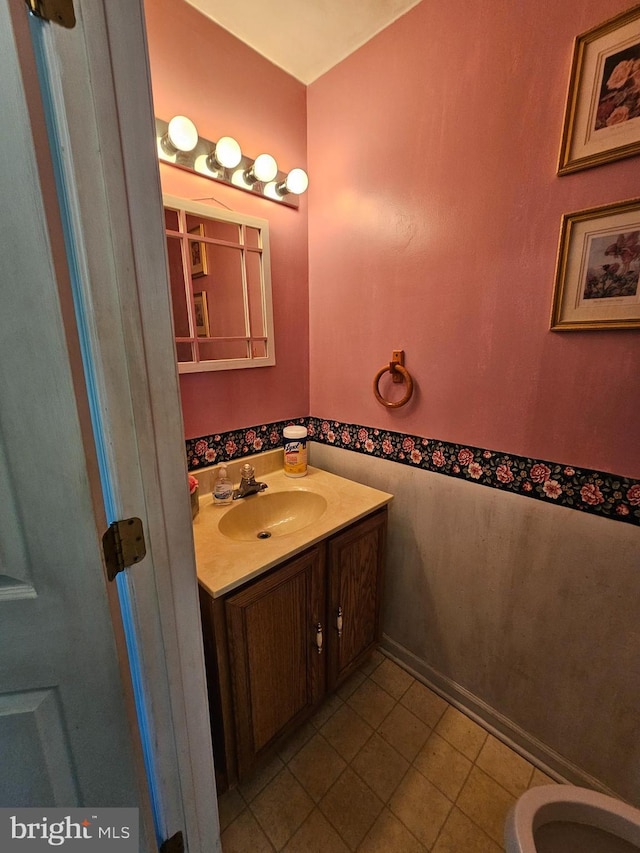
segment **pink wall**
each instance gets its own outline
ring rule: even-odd
[[[187,4],[173,0],[146,0],[145,7],[155,112],[158,117],[167,120],[175,114],[187,114],[196,124],[202,137],[214,140],[226,134],[236,137],[249,157],[265,151],[274,155],[283,170],[299,166],[306,167],[306,87],[270,63]],[[261,423],[305,416],[309,410],[308,387],[308,308],[307,199],[304,195],[297,211],[162,164],[160,168],[164,192],[192,199],[211,198],[237,211],[268,219],[270,227],[276,356],[275,367],[181,375],[180,382],[186,439]]]
[[[561,214],[640,195],[638,157],[558,178],[556,168],[574,36],[626,9],[629,0],[543,0],[506,4],[501,0],[478,3],[454,0],[447,3],[423,2],[308,88],[310,191],[310,414],[640,477],[638,370],[640,351],[637,330],[551,333],[548,328]],[[396,348],[403,348],[418,390],[408,407],[393,412],[378,405],[371,391],[372,378]]]

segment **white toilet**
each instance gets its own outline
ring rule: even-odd
[[[508,815],[505,826],[505,848],[508,853],[638,853],[640,849],[640,811],[616,799],[584,788],[567,785],[549,785],[530,789],[520,797]]]

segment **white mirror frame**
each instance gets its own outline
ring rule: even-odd
[[[179,219],[183,223],[185,214],[227,223],[254,228],[260,232],[261,276],[261,306],[264,335],[254,339],[264,340],[266,355],[260,357],[250,354],[245,358],[226,358],[206,360],[178,361],[178,373],[186,373],[270,366],[275,365],[275,349],[272,300],[269,231],[268,220],[217,208],[180,197],[163,194],[163,202],[165,209],[177,210]],[[190,328],[194,333],[190,338],[176,337],[176,343],[197,343],[199,339],[196,333],[193,281],[188,269],[186,258],[188,253],[183,252],[184,262],[184,277]],[[243,260],[241,279],[238,283],[242,288],[246,335],[248,346],[252,339],[249,334],[249,310],[246,275],[246,268]],[[181,230],[177,232],[166,228],[166,233],[188,241],[187,234]],[[230,338],[219,336],[210,340],[243,340],[237,337]]]

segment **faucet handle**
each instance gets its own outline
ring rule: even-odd
[[[245,463],[242,467],[240,473],[242,479],[250,480],[254,475],[255,471],[254,467],[249,464],[250,463]]]

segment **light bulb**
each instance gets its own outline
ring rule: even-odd
[[[265,182],[271,181],[276,177],[278,170],[277,162],[270,154],[260,154],[255,160],[251,170],[255,178],[260,181]]]
[[[241,169],[237,169],[232,173],[231,180],[232,184],[243,189],[248,190],[252,190],[252,183],[247,180],[247,173]]]
[[[167,139],[170,145],[177,151],[190,152],[195,148],[198,142],[198,132],[194,123],[188,118],[184,116],[175,116],[169,121],[167,132]]]
[[[309,182],[307,174],[302,168],[295,168],[289,172],[284,182],[285,190],[290,193],[297,194],[302,194],[307,190]]]
[[[225,168],[232,169],[238,166],[242,158],[242,152],[239,144],[234,138],[227,136],[223,136],[217,141],[213,155],[218,163]]]
[[[278,185],[276,181],[272,181],[265,184],[263,188],[263,195],[266,197],[279,202],[282,201],[283,196],[278,191]]]

